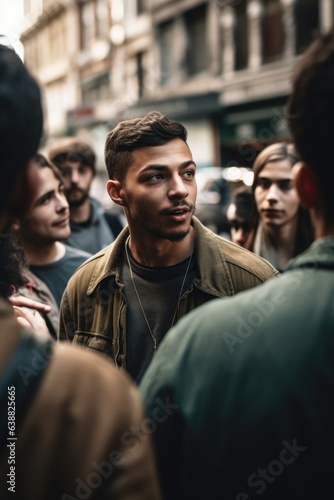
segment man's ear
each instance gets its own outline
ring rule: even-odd
[[[115,180],[108,180],[106,185],[108,193],[113,202],[119,205],[123,206],[125,205],[124,194],[122,185],[119,181]]]
[[[293,168],[293,176],[294,184],[300,199],[302,205],[307,209],[316,208],[319,204],[320,200],[319,193],[316,181],[314,175],[312,171],[306,163],[302,162],[298,162]]]

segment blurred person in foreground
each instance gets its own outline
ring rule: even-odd
[[[1,500],[16,498],[23,500],[54,500],[74,498],[109,499],[159,499],[150,443],[138,393],[126,376],[99,357],[74,346],[66,345],[58,346],[52,341],[37,339],[35,335],[18,323],[11,302],[0,298],[0,370],[1,374],[0,495]],[[14,218],[20,217],[28,208],[38,188],[38,166],[31,160],[38,147],[42,131],[42,112],[40,91],[37,84],[29,74],[18,56],[12,50],[0,46],[0,146],[2,155],[0,170],[0,226],[1,236],[8,233]],[[158,416],[163,415],[164,402],[159,400]],[[143,433],[138,435],[138,427]]]
[[[225,300],[216,300],[190,313],[168,334],[145,376],[140,387],[149,417],[153,415],[156,398],[169,397],[174,409],[173,418],[158,425],[153,435],[155,444],[164,498],[175,500],[225,499],[247,500],[257,498],[265,500],[310,500],[327,498],[333,488],[334,447],[334,201],[332,185],[328,181],[333,167],[328,158],[333,142],[332,126],[334,114],[334,36],[330,34],[318,37],[301,58],[295,73],[287,110],[291,132],[302,159],[294,168],[294,182],[302,204],[309,211],[315,226],[316,241],[306,251],[290,262],[288,269],[280,276],[254,289]]]
[[[55,142],[49,149],[48,156],[53,163],[59,168],[62,174],[66,196],[70,207],[70,220],[71,234],[66,241],[67,244],[93,254],[110,244],[116,238],[123,228],[123,223],[120,215],[104,208],[98,199],[90,196],[91,185],[95,176],[96,164],[96,155],[89,143],[79,138],[68,137]]]
[[[308,248],[314,239],[314,233],[309,214],[301,204],[296,189],[293,184],[293,167],[300,159],[294,145],[280,142],[272,144],[261,151],[255,160],[253,166],[254,177],[253,184],[253,190],[256,209],[253,211],[252,228],[246,247],[267,260],[280,271],[283,271],[290,259],[296,256]]]
[[[89,258],[91,254],[63,243],[71,232],[69,221],[69,206],[64,191],[63,179],[58,169],[42,155],[38,153],[31,160],[36,164],[39,187],[30,207],[22,217],[16,220],[13,226],[26,255],[30,270],[47,285],[54,297],[59,308],[64,290],[70,278],[78,267]]]
[[[144,117],[123,121],[106,136],[105,155],[109,179],[107,189],[112,200],[124,209],[128,224],[113,244],[93,257],[78,270],[68,284],[61,304],[60,337],[105,354],[118,366],[126,369],[138,383],[169,328],[192,309],[217,297],[226,297],[255,286],[276,275],[277,271],[267,262],[242,248],[237,248],[205,227],[193,216],[197,194],[196,165],[187,142],[187,132],[181,123],[171,120],[155,110]]]
[[[246,243],[249,237],[251,229],[251,219],[254,206],[254,200],[252,192],[250,188],[246,186],[239,187],[232,194],[231,202],[228,207],[226,213],[227,220],[230,226],[231,241],[243,247],[246,247]]]

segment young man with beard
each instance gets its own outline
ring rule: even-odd
[[[145,421],[138,392],[127,376],[93,353],[68,345],[57,345],[53,342],[36,338],[30,330],[19,325],[10,302],[0,297],[0,399],[0,500],[18,499],[53,500],[79,498],[134,500],[160,500],[149,435],[140,438],[133,434]],[[19,57],[10,49],[0,46],[0,236],[7,235],[14,218],[20,218],[29,208],[31,201],[36,199],[39,177],[38,165],[30,160],[37,150],[42,132],[42,108],[39,87],[27,71]],[[1,261],[1,267],[7,264]]]
[[[62,295],[70,277],[81,264],[90,257],[89,253],[71,247],[62,243],[70,236],[69,215],[69,207],[64,192],[63,180],[58,169],[53,165],[41,154],[36,154],[32,160],[37,165],[39,188],[30,208],[24,216],[15,222],[14,227],[25,253],[31,271],[47,285],[59,306]]]
[[[181,124],[171,120],[158,112],[152,112],[144,117],[122,122],[108,134],[105,146],[105,157],[109,178],[107,190],[112,200],[124,209],[128,226],[111,245],[92,258],[76,273],[66,289],[61,306],[60,337],[103,353],[112,359],[117,366],[125,368],[135,381],[139,382],[168,329],[183,316],[196,307],[216,297],[226,297],[255,286],[276,275],[276,270],[264,260],[216,235],[205,227],[193,216],[197,191],[195,176],[196,166],[187,142],[187,131]]]
[[[70,208],[70,220],[71,234],[66,241],[67,244],[93,254],[110,244],[116,238],[123,228],[123,224],[119,215],[105,209],[99,201],[89,195],[95,172],[96,156],[90,144],[78,138],[69,137],[61,140],[53,145],[48,152],[49,159],[61,170],[66,195]]]

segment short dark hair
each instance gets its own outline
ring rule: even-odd
[[[79,163],[82,165],[88,166],[92,168],[94,175],[95,173],[96,155],[93,149],[89,143],[81,139],[73,137],[66,137],[57,142],[49,149],[48,154],[49,159],[61,170],[66,162],[72,162]]]
[[[187,132],[184,126],[180,123],[170,119],[158,111],[152,111],[145,116],[140,118],[131,119],[120,122],[107,136],[105,146],[105,161],[109,179],[116,179],[122,182],[124,181],[128,168],[132,161],[132,152],[136,149],[143,147],[155,146],[162,145],[175,138],[179,138],[186,142],[187,140]]]
[[[6,207],[12,195],[15,184],[31,158],[38,148],[42,133],[43,123],[43,116],[40,90],[38,84],[30,74],[17,54],[9,48],[0,45],[0,147],[1,155],[0,178],[0,211]]]
[[[328,182],[328,177],[333,169],[333,152],[334,94],[334,33],[319,35],[316,39],[303,54],[295,69],[293,80],[292,90],[288,100],[287,110],[289,126],[295,143],[303,161],[308,164],[314,173],[322,196],[326,218],[330,221],[334,221],[334,200],[332,183]]]

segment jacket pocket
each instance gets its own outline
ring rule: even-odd
[[[109,357],[113,357],[113,350],[112,339],[105,335],[99,333],[91,332],[80,331],[76,331],[72,342],[81,345],[85,347],[102,353]]]

